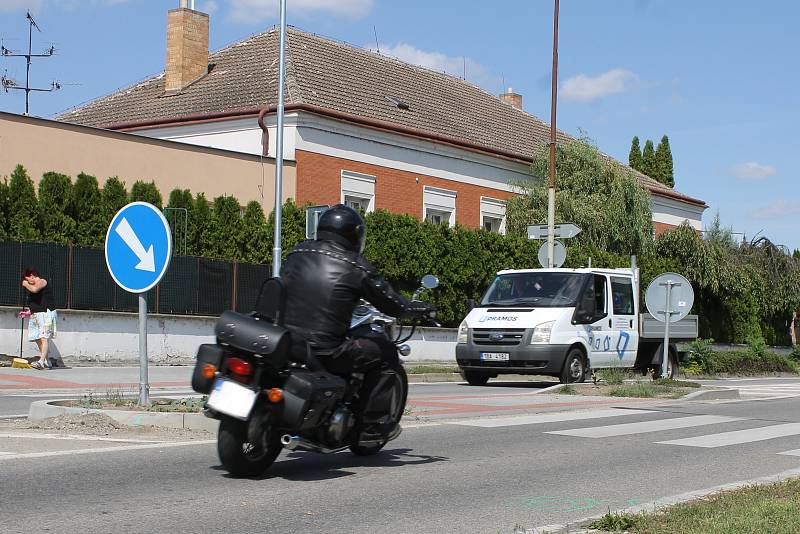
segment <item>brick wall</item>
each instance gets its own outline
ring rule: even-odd
[[[665,223],[658,222],[654,222],[653,225],[655,232],[656,236],[657,236],[669,230],[677,228],[677,226]]]
[[[375,186],[376,208],[385,209],[394,213],[407,213],[421,218],[423,210],[423,190],[426,185],[457,192],[456,203],[456,218],[458,223],[470,227],[480,227],[480,196],[504,200],[514,196],[510,192],[447,180],[409,172],[298,150],[296,154],[297,169],[297,204],[309,202],[313,204],[332,204],[339,203],[341,199],[341,171],[345,170],[376,176]]]

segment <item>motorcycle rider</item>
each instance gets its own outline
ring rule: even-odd
[[[374,401],[387,396],[373,390],[378,382],[382,367],[397,360],[396,346],[384,338],[349,338],[348,331],[354,309],[363,298],[385,314],[396,317],[408,316],[423,317],[436,310],[432,305],[418,301],[411,301],[395,291],[375,267],[362,256],[366,238],[366,225],[360,214],[352,208],[339,204],[328,209],[320,217],[317,228],[317,238],[299,243],[288,256],[281,268],[281,278],[286,288],[285,326],[292,332],[295,353],[301,358],[308,344],[317,360],[331,373],[347,377],[356,369],[366,374],[359,398],[362,410],[371,394]],[[397,422],[377,419],[365,412],[362,419],[368,435],[385,435],[397,431]],[[369,402],[374,413],[388,413],[388,410],[374,409],[376,402]]]

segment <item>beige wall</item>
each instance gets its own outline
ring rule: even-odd
[[[55,171],[75,177],[81,172],[96,176],[101,185],[109,176],[117,176],[124,181],[129,189],[136,180],[154,181],[161,191],[165,201],[173,188],[191,189],[192,193],[204,192],[208,199],[223,195],[234,196],[243,206],[252,200],[261,201],[262,178],[264,186],[263,206],[268,214],[274,204],[274,185],[275,165],[274,158],[264,158],[263,165],[257,156],[156,139],[0,112],[0,177],[9,176],[17,164],[23,164],[36,184],[44,172]],[[283,172],[283,199],[296,198],[296,175],[294,162],[285,162]]]

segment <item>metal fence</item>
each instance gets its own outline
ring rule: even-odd
[[[22,272],[29,267],[35,268],[48,282],[53,291],[56,308],[65,309],[133,312],[138,310],[137,295],[126,292],[115,284],[108,271],[103,250],[61,244],[13,241],[0,241],[0,305],[21,307],[25,304],[26,292],[20,285]],[[189,256],[174,256],[162,281],[147,293],[148,311],[152,313],[214,316],[231,309],[242,312],[253,310],[260,286],[272,274],[269,266]]]

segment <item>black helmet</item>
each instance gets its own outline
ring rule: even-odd
[[[360,214],[355,210],[342,204],[337,204],[322,213],[319,219],[317,229],[317,239],[334,241],[351,251],[360,253],[364,250],[366,234],[366,225]]]

